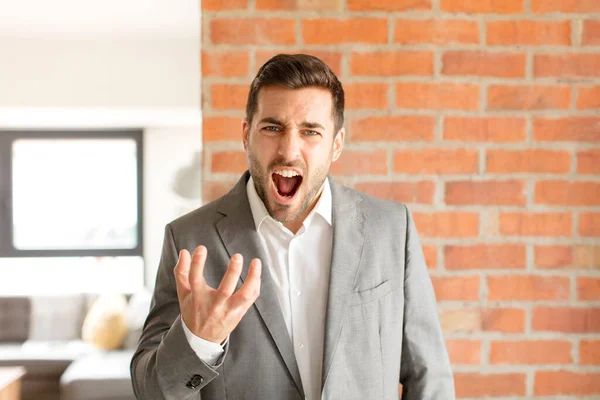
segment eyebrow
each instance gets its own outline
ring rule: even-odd
[[[316,128],[325,129],[325,127],[321,124],[316,122],[312,122],[304,121],[299,124],[300,127],[305,128],[313,129]],[[282,122],[274,118],[270,117],[265,117],[260,120],[259,123],[269,123],[277,125],[283,126],[286,125]]]

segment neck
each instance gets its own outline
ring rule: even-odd
[[[282,224],[288,229],[294,234],[295,234],[299,231],[308,215],[310,214],[316,205],[322,195],[324,184],[319,191],[310,204],[297,219]]]

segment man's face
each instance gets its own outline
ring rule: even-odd
[[[243,125],[243,137],[249,169],[254,181],[258,195],[262,200],[271,216],[282,223],[288,223],[305,217],[319,197],[322,186],[329,172],[331,163],[339,158],[343,147],[344,129],[334,133],[334,122],[332,116],[332,96],[328,90],[314,87],[298,89],[289,89],[278,86],[269,86],[259,90],[257,111],[253,117],[251,126],[245,121]]]

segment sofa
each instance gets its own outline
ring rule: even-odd
[[[24,366],[27,374],[22,379],[22,400],[124,400],[135,399],[132,388],[129,365],[135,349],[150,302],[150,294],[145,292],[139,295],[127,296],[128,303],[126,312],[127,332],[121,347],[108,350],[100,349],[94,344],[82,339],[82,328],[92,305],[98,296],[86,294],[78,294],[55,296],[44,296],[0,297],[0,366]]]

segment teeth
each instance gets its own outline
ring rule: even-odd
[[[275,172],[275,173],[287,178],[293,177],[295,176],[299,176],[299,175],[296,171],[286,170],[281,170],[283,171],[279,171]]]

